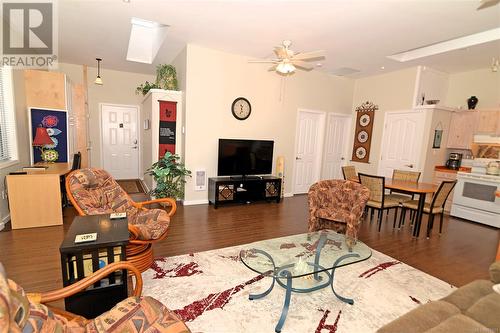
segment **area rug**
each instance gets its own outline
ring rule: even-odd
[[[270,294],[261,299],[249,301],[248,295],[263,292],[270,286],[272,279],[252,272],[241,263],[238,256],[240,250],[248,245],[239,246],[185,255],[156,259],[151,269],[143,273],[144,283],[143,294],[155,297],[177,313],[193,332],[215,333],[224,332],[273,332],[280,315],[284,300],[285,290],[276,284]],[[456,288],[449,284],[379,252],[373,250],[371,258],[362,262],[336,269],[334,283],[336,291],[343,296],[354,298],[354,305],[343,303],[334,296],[331,289],[327,288],[306,294],[293,293],[287,318],[281,332],[351,333],[356,332],[375,332],[378,328],[420,305],[446,296]],[[282,237],[284,244],[288,238]]]
[[[144,193],[143,187],[140,180],[136,179],[132,179],[130,180],[117,180],[117,182],[123,190],[129,194]]]

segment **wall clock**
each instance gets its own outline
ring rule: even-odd
[[[354,139],[352,157],[352,161],[358,162],[369,163],[370,148],[373,126],[374,115],[376,110],[378,110],[378,106],[372,103],[367,101],[356,108],[356,127]]]
[[[250,116],[251,112],[251,105],[249,101],[246,98],[242,97],[237,97],[233,102],[231,108],[232,113],[235,118],[239,120],[244,120],[248,118]]]

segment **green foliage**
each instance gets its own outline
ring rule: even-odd
[[[156,74],[157,73],[156,81],[156,85],[162,89],[171,90],[178,90],[178,84],[175,67],[172,65],[165,64],[161,64],[157,66]]]
[[[148,93],[150,89],[157,89],[160,87],[155,83],[151,83],[147,81],[143,84],[142,84],[136,88],[136,94],[141,94],[144,96]]]
[[[152,176],[156,183],[156,187],[149,192],[156,198],[164,198],[168,197],[175,198],[182,198],[184,194],[184,185],[186,182],[185,177],[191,177],[191,171],[186,169],[183,163],[178,162],[180,158],[178,155],[167,152],[162,159],[155,163],[147,170],[146,174]]]

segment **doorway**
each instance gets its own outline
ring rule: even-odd
[[[110,104],[101,104],[101,157],[103,168],[111,174],[116,179],[139,179],[139,158],[138,125],[138,106]]]
[[[298,194],[307,193],[311,185],[320,179],[323,147],[324,136],[325,112],[320,111],[306,110],[299,109],[298,113],[296,129],[294,173],[294,186],[293,193]]]
[[[394,112],[387,112],[385,115],[380,161],[378,171],[378,175],[388,177],[392,177],[392,173],[394,169],[411,171],[421,171],[420,162],[421,149],[423,142],[423,136],[425,121],[425,115],[424,111],[396,111]]]
[[[327,121],[325,137],[325,145],[323,166],[322,179],[343,179],[343,175],[340,167],[347,165],[349,147],[347,146],[351,131],[351,116],[345,114],[329,113],[327,117]]]

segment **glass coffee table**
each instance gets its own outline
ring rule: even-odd
[[[345,235],[329,230],[321,231],[261,241],[249,244],[240,251],[240,258],[244,265],[253,271],[272,278],[271,286],[264,293],[250,295],[248,299],[253,300],[265,297],[271,292],[274,287],[275,283],[286,289],[284,304],[280,318],[275,328],[275,332],[280,332],[286,319],[292,292],[305,293],[315,291],[330,286],[335,296],[342,301],[352,305],[354,300],[341,296],[335,291],[333,284],[335,269],[360,262],[371,257],[372,252],[370,248],[359,240],[349,248],[347,244]]]

